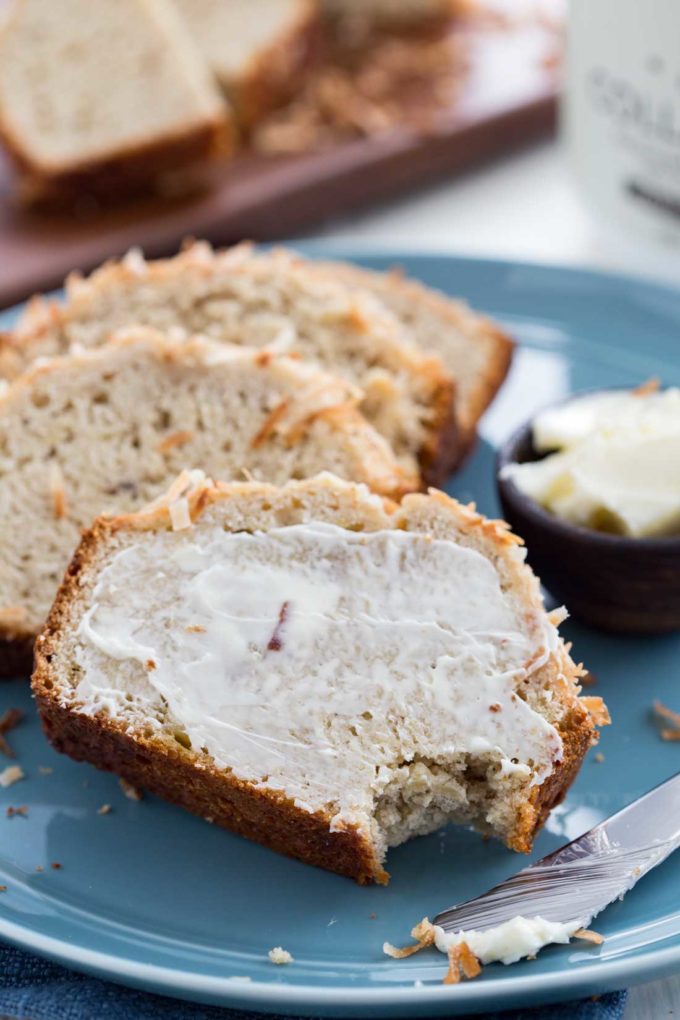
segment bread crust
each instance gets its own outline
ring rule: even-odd
[[[0,136],[21,175],[19,198],[26,204],[59,206],[73,201],[85,194],[107,200],[128,198],[136,192],[161,190],[164,179],[179,182],[180,171],[186,174],[194,167],[197,172],[186,181],[195,187],[199,179],[199,164],[230,156],[235,149],[235,131],[233,119],[225,109],[225,114],[182,132],[169,133],[152,141],[134,146],[123,147],[114,154],[105,155],[63,168],[50,168],[34,164],[6,122],[0,121]]]
[[[167,501],[160,500],[145,512],[98,520],[84,537],[65,576],[45,628],[36,645],[36,664],[32,684],[45,732],[57,750],[123,776],[127,780],[235,832],[295,858],[351,878],[362,884],[369,882],[386,883],[389,877],[380,864],[369,836],[356,826],[332,831],[330,816],[323,812],[307,813],[277,792],[261,790],[213,766],[209,757],[186,749],[167,737],[130,735],[122,723],[104,715],[90,716],[74,711],[60,700],[58,682],[51,663],[63,632],[69,627],[71,609],[81,596],[83,575],[96,566],[97,554],[111,534],[120,530],[155,530],[171,526]],[[561,644],[551,667],[563,683],[556,685],[556,695],[567,709],[557,727],[563,742],[563,757],[547,780],[535,789],[518,814],[516,826],[506,843],[518,852],[529,852],[533,838],[554,806],[563,799],[580,766],[586,752],[597,736],[586,706],[579,701],[572,683],[580,673]],[[502,522],[489,521],[438,492],[435,501],[461,525],[479,532],[507,549],[518,542]],[[190,517],[194,522],[213,503],[245,489],[245,484],[224,486],[207,484],[197,486],[187,494]],[[265,484],[258,488],[264,499],[278,490]],[[388,516],[402,512],[387,501],[383,509]],[[423,496],[408,496],[405,503],[423,500]]]
[[[321,51],[322,39],[322,29],[320,15],[317,4],[311,0],[298,0],[296,16],[289,24],[284,34],[251,59],[241,79],[227,90],[234,104],[240,125],[247,134],[265,115],[289,101],[300,89],[311,68],[315,66]]]
[[[476,388],[469,401],[469,406],[465,415],[458,413],[458,449],[450,469],[458,467],[475,446],[477,425],[482,415],[491,403],[504,381],[510,369],[515,347],[513,338],[496,323],[485,316],[471,310],[461,302],[406,276],[398,269],[383,274],[357,265],[342,263],[321,263],[318,267],[327,272],[331,272],[347,282],[374,291],[379,297],[381,288],[393,289],[409,299],[415,305],[427,306],[432,312],[457,330],[465,330],[468,323],[474,322],[475,330],[485,341],[493,343],[493,355],[488,361],[484,375],[480,377]],[[444,366],[450,371],[452,366]],[[472,336],[471,343],[476,341]]]

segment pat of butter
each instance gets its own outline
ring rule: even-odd
[[[580,526],[636,537],[664,536],[680,532],[680,389],[673,388],[660,392],[638,394],[628,391],[607,392],[585,396],[539,414],[533,424],[533,444],[539,452],[555,451],[540,461],[508,466],[504,472],[524,493],[561,519]]]

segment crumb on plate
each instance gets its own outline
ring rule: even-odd
[[[5,788],[10,786],[24,778],[25,778],[25,774],[19,766],[13,765],[14,766],[9,766],[0,772],[0,786],[5,787]]]
[[[271,962],[278,965],[283,965],[291,963],[294,959],[291,953],[281,947],[273,947],[268,953],[268,957]]]
[[[665,741],[680,741],[680,713],[674,711],[663,705],[659,700],[653,701],[653,708],[655,715],[659,718],[671,723],[671,727],[662,727],[660,730],[661,739]]]
[[[135,801],[140,801],[144,798],[141,790],[134,785],[123,778],[120,778],[119,783],[123,792],[128,799]]]

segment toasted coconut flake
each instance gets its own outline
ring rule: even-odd
[[[655,700],[653,704],[654,710],[659,716],[673,723],[674,726],[680,728],[680,713],[674,711],[670,709],[658,700]]]
[[[587,929],[579,929],[573,933],[573,938],[589,942],[596,945],[600,945],[605,941],[602,935],[594,931]]]
[[[284,398],[270,413],[250,444],[251,449],[255,449],[264,444],[274,431],[286,413],[290,402],[288,398]]]
[[[56,460],[51,460],[49,467],[49,489],[52,501],[54,516],[58,519],[62,519],[66,517],[68,510],[63,473],[59,465]]]
[[[424,918],[421,922],[413,928],[411,934],[413,938],[417,940],[415,945],[399,948],[386,941],[383,945],[383,952],[387,955],[394,959],[402,959],[410,956],[433,944],[435,936],[433,927],[428,918]]]
[[[473,979],[479,975],[482,969],[478,959],[470,949],[467,943],[463,942],[448,948],[447,953],[449,964],[448,970],[443,980],[443,984],[458,984],[463,976],[467,979]]]
[[[643,397],[657,392],[660,388],[661,383],[659,378],[655,377],[652,377],[631,391],[633,396],[641,396]]]
[[[194,433],[189,430],[178,430],[165,436],[157,445],[157,450],[163,454],[177,447],[183,446],[194,438]]]
[[[611,718],[608,710],[602,698],[594,696],[585,696],[580,699],[581,703],[587,710],[596,726],[605,726],[611,724]]]
[[[120,777],[119,784],[123,792],[128,799],[135,801],[141,801],[143,798],[142,792],[134,785],[123,778]]]

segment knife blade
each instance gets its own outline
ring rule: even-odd
[[[540,917],[546,920],[584,927],[609,904],[629,891],[644,875],[663,861],[680,845],[680,772],[576,839],[546,856],[480,896],[445,909],[432,922],[448,933],[466,931],[485,931],[517,917]]]

